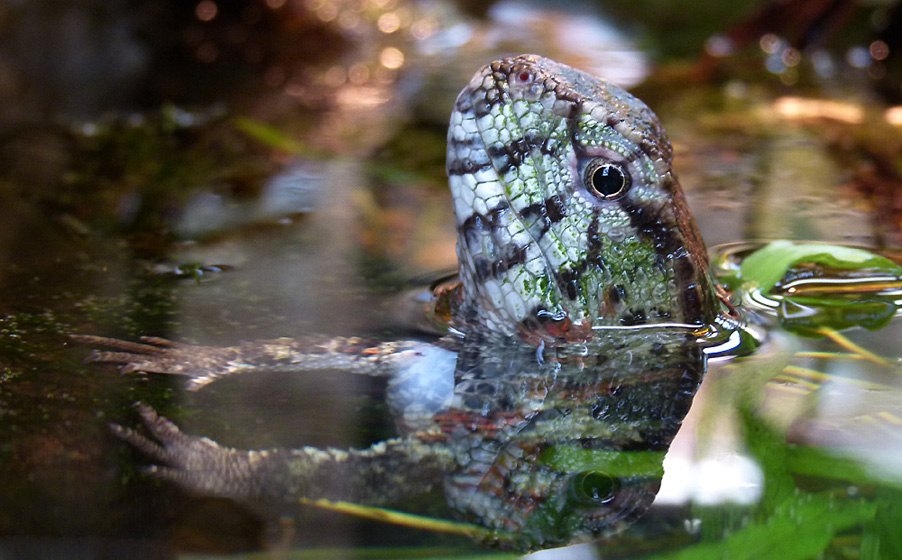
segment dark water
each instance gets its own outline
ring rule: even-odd
[[[220,7],[208,26],[199,19],[209,4],[161,10],[177,16],[168,32],[155,12],[97,3],[95,12],[50,3],[38,8],[0,4],[8,64],[0,69],[0,99],[4,100],[0,185],[0,556],[14,558],[166,558],[212,554],[269,554],[293,558],[448,557],[495,554],[462,537],[366,520],[312,506],[250,504],[193,495],[141,473],[148,460],[113,436],[107,424],[141,425],[132,403],[144,401],[185,430],[237,448],[364,446],[394,434],[383,381],[335,372],[323,377],[270,373],[221,381],[192,393],[176,377],[128,375],[83,363],[89,349],[68,340],[79,332],[128,339],[148,335],[212,346],[304,334],[405,336],[421,327],[417,304],[397,302],[412,277],[430,279],[455,265],[453,221],[443,178],[444,123],[456,92],[482,63],[513,51],[537,52],[626,83],[658,112],[677,148],[677,171],[707,244],[783,238],[865,245],[899,255],[900,185],[896,172],[902,133],[885,111],[894,98],[878,96],[892,75],[892,61],[849,66],[853,46],[872,43],[874,13],[857,13],[823,49],[802,52],[803,63],[767,72],[768,53],[754,43],[704,81],[685,69],[722,24],[699,17],[681,52],[653,39],[658,23],[601,16],[592,4],[567,10],[498,2],[488,16],[452,6],[376,1],[363,11],[343,2],[252,3]],[[801,337],[778,330],[753,358],[713,363],[666,460],[663,487],[647,515],[625,532],[553,557],[631,557],[655,553],[687,558],[810,558],[891,558],[902,550],[894,529],[902,522],[902,412],[899,408],[902,325],[898,319],[879,330],[851,329],[832,339]],[[816,71],[821,52],[831,55],[833,74]],[[48,36],[44,55],[32,48]]]

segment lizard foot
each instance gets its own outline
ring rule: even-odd
[[[187,490],[203,494],[232,498],[250,497],[259,494],[259,479],[256,475],[255,466],[263,462],[259,460],[268,454],[264,451],[245,451],[223,446],[208,438],[185,434],[174,423],[158,414],[148,406],[137,402],[135,406],[151,438],[143,435],[132,429],[111,423],[110,428],[115,435],[157,463],[143,469],[147,474],[174,483]]]
[[[186,384],[188,390],[196,390],[208,384],[217,378],[241,369],[242,365],[235,360],[236,349],[228,347],[212,347],[187,345],[156,337],[141,337],[139,343],[91,335],[70,335],[71,339],[77,342],[100,348],[93,350],[85,360],[92,363],[101,363],[117,365],[121,373],[151,373],[183,376],[189,378]]]

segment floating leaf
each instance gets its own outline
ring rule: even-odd
[[[871,270],[878,273],[902,276],[902,267],[885,257],[860,249],[836,245],[813,243],[795,243],[788,241],[775,241],[749,255],[740,265],[739,278],[746,283],[753,283],[763,292],[768,292],[782,279],[790,268],[796,265],[807,263],[831,268],[851,270]]]
[[[860,326],[872,330],[880,329],[888,324],[896,314],[897,306],[893,301],[832,299],[825,297],[816,298],[787,296],[781,301],[778,313],[785,329],[800,333],[820,335],[823,329],[842,330],[856,326]]]

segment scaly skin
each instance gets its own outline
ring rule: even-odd
[[[706,252],[671,168],[672,149],[656,117],[642,102],[615,86],[539,56],[526,55],[492,63],[478,72],[457,99],[448,134],[448,172],[458,230],[458,253],[465,305],[476,323],[501,333],[534,332],[541,328],[570,340],[584,338],[592,326],[661,323],[709,324],[717,310],[709,276]],[[592,170],[608,169],[623,176],[624,188],[605,196],[592,186]]]
[[[242,499],[329,499],[381,506],[403,504],[411,496],[442,487],[452,511],[481,528],[484,541],[520,550],[533,550],[594,538],[621,530],[649,507],[660,481],[662,457],[688,409],[706,365],[694,331],[712,322],[718,309],[707,269],[706,254],[670,167],[671,148],[656,118],[645,105],[617,87],[546,59],[529,55],[494,62],[479,71],[457,99],[448,136],[448,171],[459,235],[460,286],[442,291],[437,306],[447,310],[457,333],[436,341],[368,341],[357,338],[322,339],[308,338],[251,342],[228,348],[192,347],[152,338],[136,343],[81,336],[81,340],[111,349],[93,354],[93,361],[121,364],[123,370],[182,375],[194,390],[224,375],[274,369],[301,372],[343,370],[388,377],[388,402],[398,418],[399,437],[360,451],[308,448],[241,451],[183,433],[147,408],[140,408],[145,424],[159,443],[120,426],[115,432],[160,463],[151,472],[195,491]]]

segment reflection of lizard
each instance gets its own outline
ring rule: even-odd
[[[670,167],[671,148],[655,116],[644,104],[617,87],[547,59],[526,55],[493,63],[479,71],[457,99],[448,136],[448,172],[457,222],[460,284],[442,291],[437,307],[446,310],[454,333],[436,342],[290,339],[246,343],[228,348],[189,347],[152,339],[140,344],[81,337],[114,350],[94,353],[95,361],[124,364],[124,370],[185,375],[195,389],[221,376],[258,369],[304,371],[341,369],[389,378],[389,402],[400,418],[401,436],[360,451],[310,448],[246,452],[222,447],[209,440],[188,436],[146,408],[143,420],[162,446],[122,427],[118,433],[163,464],[153,472],[193,490],[240,498],[325,498],[373,505],[396,504],[434,487],[443,487],[449,504],[467,519],[486,528],[488,539],[524,550],[555,546],[617,531],[648,507],[660,481],[662,456],[681,421],[704,370],[705,358],[692,333],[713,322],[719,308],[708,274],[706,253]]]

